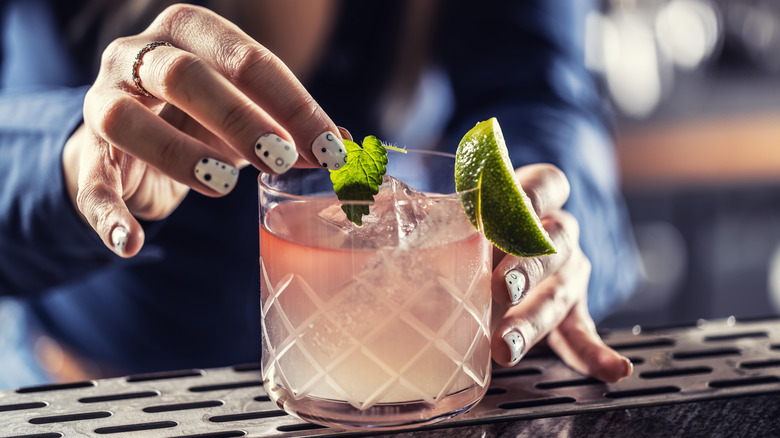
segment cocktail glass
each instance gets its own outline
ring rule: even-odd
[[[259,178],[262,333],[262,375],[267,393],[284,411],[314,423],[344,428],[390,429],[419,426],[445,420],[468,410],[483,397],[490,380],[491,246],[470,224],[461,206],[460,194],[454,192],[453,155],[411,151],[407,154],[391,153],[388,173],[412,184],[420,193],[386,176],[374,203],[337,201],[327,170],[294,170],[279,176],[264,174]],[[347,220],[341,205],[369,205],[370,211],[360,228]]]

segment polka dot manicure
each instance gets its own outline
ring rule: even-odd
[[[287,171],[294,165],[298,158],[298,153],[295,147],[291,143],[272,133],[267,133],[260,137],[255,143],[254,151],[258,158],[275,173],[280,174]]]
[[[315,156],[323,168],[334,169],[339,169],[346,161],[347,154],[341,140],[333,132],[327,131],[319,135],[314,141],[312,145],[312,152]]]
[[[525,341],[523,337],[520,333],[513,331],[504,334],[503,339],[508,346],[510,351],[510,363],[513,365],[519,361],[524,351],[525,347]]]
[[[221,194],[225,194],[231,191],[237,182],[238,176],[238,170],[232,166],[210,158],[202,158],[196,165],[194,171],[196,178],[205,185],[210,188]]]
[[[518,305],[525,297],[525,283],[526,285],[525,276],[517,270],[512,270],[506,273],[505,278],[506,283],[512,305]]]

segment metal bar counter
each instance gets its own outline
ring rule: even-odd
[[[433,427],[400,432],[394,435],[419,438],[470,436],[780,436],[780,320],[741,321],[729,320],[702,322],[690,327],[649,330],[629,330],[604,333],[604,340],[634,362],[634,375],[617,384],[608,384],[576,374],[550,354],[533,352],[513,368],[495,370],[489,391],[484,400],[467,414]],[[262,387],[258,365],[241,365],[229,368],[181,371],[0,391],[0,437],[25,437],[48,438],[77,436],[158,437],[279,437],[364,436],[372,433],[345,432],[309,424],[280,411],[267,397]]]

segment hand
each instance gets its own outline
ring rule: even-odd
[[[123,257],[135,255],[143,245],[143,231],[136,218],[151,220],[164,218],[176,208],[190,188],[208,196],[222,196],[231,191],[238,177],[238,169],[250,164],[265,172],[282,173],[294,165],[301,167],[340,167],[346,156],[339,131],[287,67],[278,58],[231,23],[207,9],[188,5],[175,5],[167,9],[141,34],[114,40],[104,52],[98,77],[86,96],[84,106],[84,121],[67,142],[63,156],[65,179],[72,201],[108,247]],[[137,73],[143,88],[154,96],[147,96],[137,89],[132,76],[135,57],[151,42],[168,42],[143,53]]]
[[[546,337],[549,346],[574,370],[607,382],[616,382],[632,373],[632,363],[604,344],[587,309],[587,291],[591,265],[579,245],[579,226],[577,220],[562,208],[569,195],[570,187],[567,179],[559,169],[551,165],[540,164],[522,167],[516,170],[517,177],[530,199],[545,228],[553,240],[557,254],[532,258],[519,258],[501,253],[492,278],[493,297],[498,310],[507,309],[495,327],[491,343],[492,356],[501,366],[515,365],[531,347]]]

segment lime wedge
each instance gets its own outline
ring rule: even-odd
[[[465,134],[459,145],[456,155],[455,174],[456,188],[458,192],[469,191],[460,196],[465,211],[470,221],[488,240],[505,253],[520,257],[528,257],[556,253],[552,242],[532,206],[531,202],[516,179],[511,163],[501,129],[495,117],[478,124]]]

